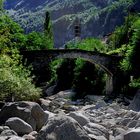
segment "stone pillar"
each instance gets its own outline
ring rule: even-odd
[[[108,76],[106,82],[106,95],[111,95],[113,92],[113,87],[114,89],[113,84],[114,86],[113,81],[113,76],[109,75]]]

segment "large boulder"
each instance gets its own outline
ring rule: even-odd
[[[4,126],[5,127],[4,130],[0,133],[0,140],[25,140],[24,138],[17,136],[17,133],[14,130],[11,130],[9,128],[7,128]],[[5,128],[6,128],[6,129]]]
[[[40,105],[44,111],[49,110],[50,110],[50,105],[51,101],[50,100],[46,100],[46,99],[41,98],[39,99]]]
[[[138,129],[134,129],[128,132],[124,135],[124,140],[140,140],[140,128],[136,128]]]
[[[2,109],[0,115],[0,124],[4,124],[6,120],[12,117],[18,117],[20,118],[32,126],[33,130],[40,130],[41,128],[47,120],[48,118],[48,116],[39,105],[40,104],[38,104],[34,102],[20,101],[21,102],[7,103]]]
[[[88,136],[87,134],[77,122],[72,118],[68,116],[64,115],[63,116],[61,115],[57,115],[49,119],[48,120],[45,126],[43,126],[38,135],[37,140],[91,140]]]
[[[61,91],[56,94],[57,97],[60,98],[70,99],[74,96],[75,96],[76,93],[71,90],[64,90],[66,91]]]
[[[85,124],[89,123],[89,119],[81,113],[79,112],[73,112],[67,115],[71,117],[74,119],[82,126],[87,125]]]
[[[140,89],[139,89],[133,99],[129,106],[129,109],[136,111],[140,111]]]
[[[44,90],[44,92],[45,96],[49,96],[53,95],[54,91],[55,91],[56,85],[54,85]]]
[[[17,117],[11,117],[13,118],[9,118],[6,122],[6,123],[4,124],[8,126],[18,134],[21,135],[28,134],[33,131],[32,127],[27,123],[21,119]]]

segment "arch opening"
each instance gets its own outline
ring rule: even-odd
[[[109,77],[113,77],[113,73],[107,68],[105,66],[98,63],[93,60],[95,59],[90,59],[83,56],[77,57],[77,55],[70,55],[72,56],[66,55],[58,55],[56,56],[50,60],[53,61],[57,59],[78,59],[79,58],[91,63],[94,65],[98,65]]]
[[[86,62],[88,62],[95,66],[98,66],[98,68],[102,68],[101,69],[104,73],[105,75],[106,73],[107,77],[104,89],[102,90],[105,90],[106,95],[107,94],[111,94],[113,90],[113,74],[104,66],[96,63],[92,60],[86,59],[88,58],[78,57],[81,59],[85,61]],[[70,56],[72,57],[65,56],[59,55],[51,59],[51,61],[62,59],[69,59],[73,60],[78,59],[75,55],[75,57]]]

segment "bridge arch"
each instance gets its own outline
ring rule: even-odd
[[[92,51],[88,51],[76,49],[55,49],[51,50],[41,50],[25,51],[20,53],[23,55],[23,58],[27,58],[28,63],[32,64],[34,68],[44,65],[45,66],[48,61],[52,61],[56,59],[70,58],[74,59],[75,58],[81,58],[85,60],[85,61],[89,61],[90,63],[95,64],[102,68],[103,72],[104,70],[108,76],[108,80],[106,80],[106,94],[108,94],[112,93],[113,89],[113,74],[114,76],[113,69],[114,71],[112,64],[116,64],[116,57],[101,53]]]
[[[88,59],[86,55],[79,55],[76,53],[74,54],[73,52],[73,55],[72,55],[68,53],[67,55],[67,53],[65,54],[64,55],[60,54],[52,58],[51,57],[51,61],[58,59],[65,59],[66,58],[71,59],[75,59],[80,58],[91,63],[95,65],[97,65],[108,75],[112,77],[113,75],[113,73],[106,67],[102,64],[101,64],[96,61],[92,59],[89,58]]]

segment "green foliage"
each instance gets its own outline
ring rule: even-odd
[[[80,41],[74,42],[70,42],[67,44],[67,48],[72,49],[79,49],[83,50],[92,51],[105,52],[106,51],[106,47],[105,46],[101,41],[100,39],[90,38],[85,39]]]
[[[51,80],[49,82],[50,84],[55,81],[57,80],[57,73],[56,72],[57,70],[63,62],[63,59],[57,59],[59,60],[55,60],[50,63],[51,75]]]
[[[13,100],[36,100],[39,98],[41,91],[40,93],[40,89],[35,88],[34,84],[32,84],[32,77],[30,77],[30,70],[22,65],[21,57],[19,54],[18,50],[25,49],[26,49],[26,47],[28,39],[28,35],[25,35],[23,29],[16,23],[4,13],[2,13],[0,17],[0,48],[1,52],[0,57],[0,73],[1,71],[0,80],[0,100],[12,100],[12,98],[14,98]]]
[[[76,93],[77,93],[75,98],[82,98],[87,94],[103,94],[104,87],[104,83],[103,79],[104,75],[103,71],[99,70],[99,68],[95,65],[91,64],[93,63],[87,62],[81,59],[77,59],[76,61],[76,65],[74,70],[74,74],[73,87],[75,89]]]
[[[46,12],[46,16],[44,26],[44,34],[45,42],[44,43],[46,44],[48,49],[52,49],[54,45],[53,37],[52,26],[51,20],[50,17],[50,13],[48,12]]]
[[[21,27],[7,16],[8,15],[2,14],[4,15],[0,16],[0,45],[1,49],[4,48],[16,48],[20,50],[37,50],[44,49],[53,48],[53,40],[48,37],[45,33],[42,33],[32,32],[26,35]]]
[[[115,54],[120,56],[124,56],[124,55],[127,50],[127,46],[125,45],[123,45],[119,48],[115,49],[108,52],[106,53],[110,55],[115,55]]]
[[[121,7],[124,7],[124,10],[128,10],[128,9],[132,4],[133,6],[133,4],[135,0],[118,0],[113,2],[112,1],[112,5],[111,3],[107,8],[107,11],[110,12],[117,9]]]
[[[135,13],[130,13],[126,19],[124,25],[120,26],[122,27],[117,27],[115,31],[111,36],[109,39],[110,51],[109,50],[108,54],[115,54],[119,55],[123,57],[122,61],[120,63],[120,67],[124,74],[123,74],[128,81],[126,81],[124,86],[126,91],[128,92],[129,90],[140,87],[140,62],[139,64],[140,56],[140,35],[140,15]],[[129,81],[130,77],[130,75],[134,76],[134,80]],[[131,82],[130,83],[130,84],[127,83]]]
[[[0,0],[0,12],[4,11],[3,10],[3,0]]]
[[[72,83],[74,76],[74,72],[73,72],[75,65],[75,60],[71,59],[59,59],[61,60],[56,60],[51,63],[52,77],[50,82],[48,83],[53,85],[55,84],[56,86],[54,92],[55,93],[57,93],[62,90],[66,90],[71,88],[72,87]]]
[[[120,26],[121,27],[116,27],[115,31],[114,31],[110,37],[109,37],[108,42],[109,52],[111,49],[111,51],[118,48],[122,47],[122,45],[128,44],[130,39],[130,29],[132,25],[135,21],[137,18],[137,16],[129,15],[125,18],[125,22],[124,25]]]
[[[22,36],[23,32],[23,31],[18,24],[12,21],[7,15],[3,14],[0,16],[0,45],[1,49],[4,48],[8,47],[9,48],[15,48],[17,40],[18,40],[19,36]]]
[[[130,82],[129,86],[135,88],[140,88],[140,78],[136,79],[134,79]]]
[[[99,70],[97,73],[97,67],[94,66],[94,65],[79,58],[78,59],[72,60],[62,60],[64,59],[54,61],[51,63],[52,77],[50,84],[51,83],[54,81],[57,81],[57,88],[62,90],[70,88],[70,86],[74,88],[77,93],[77,94],[76,98],[80,98],[85,96],[87,93],[90,94],[102,94],[104,87],[104,83],[101,77],[103,77],[103,75],[101,71]],[[91,51],[105,52],[106,50],[105,46],[99,39],[89,38],[88,38],[75,43],[76,42],[70,42],[67,44],[67,48],[70,49],[79,49]],[[64,75],[65,73],[65,77]]]
[[[46,48],[45,44],[46,46],[45,41],[43,35],[39,33],[35,32],[32,32],[27,35],[26,44],[26,49],[29,50],[36,50],[45,49]]]
[[[55,81],[57,85],[55,90],[57,92],[61,90],[65,90],[71,88],[73,88],[76,92],[77,93],[75,97],[73,98],[82,98],[87,94],[103,94],[104,88],[104,79],[103,81],[104,74],[96,65],[96,67],[92,64],[89,62],[87,62],[82,59],[78,58],[79,59],[73,60],[68,59],[64,60],[62,59],[53,61],[53,63],[51,63],[51,70],[53,70],[52,77],[50,84],[54,84],[54,80]],[[65,77],[64,75],[65,73]]]
[[[18,52],[18,51],[13,49],[11,50],[13,51],[2,53],[0,55],[0,92],[0,100],[12,100],[16,101],[21,100],[30,100],[34,101],[38,99],[40,96],[41,90],[35,87],[32,83],[32,78],[30,77],[30,73],[29,69],[24,67],[21,63],[21,57]],[[7,53],[9,52],[10,54],[11,55],[7,55]]]
[[[44,20],[44,11],[48,10],[53,13],[54,12],[58,13],[63,11],[63,14],[57,14],[57,18],[53,17],[53,22],[55,23],[61,20],[64,21],[64,19],[72,23],[75,17],[80,17],[78,18],[82,19],[83,23],[84,24],[88,23],[90,20],[94,18],[95,20],[99,18],[101,14],[108,13],[112,12],[113,10],[121,8],[126,10],[126,9],[134,3],[134,0],[114,0],[104,1],[98,6],[101,2],[88,0],[82,0],[78,1],[72,0],[64,0],[62,1],[53,3],[52,5],[50,0],[38,6],[37,10],[29,10],[17,9],[17,11],[16,12],[11,9],[9,10],[9,14],[11,14],[15,19],[23,27],[28,30],[30,29],[32,30],[36,28],[37,29],[41,30],[40,25],[42,25],[42,24]],[[75,15],[72,11],[71,13],[71,8],[75,9],[79,8],[78,9]],[[67,12],[64,12],[65,9],[67,9]],[[25,7],[26,9],[26,4]]]
[[[136,72],[137,71],[136,69],[138,68],[139,62],[138,62],[140,57],[139,56],[140,47],[139,49],[140,41],[140,17],[136,17],[138,18],[135,17],[135,21],[134,21],[129,30],[129,31],[131,35],[129,39],[129,44],[127,46],[127,50],[125,54],[125,56],[121,64],[121,66],[123,70],[130,70],[128,71],[132,70]]]

